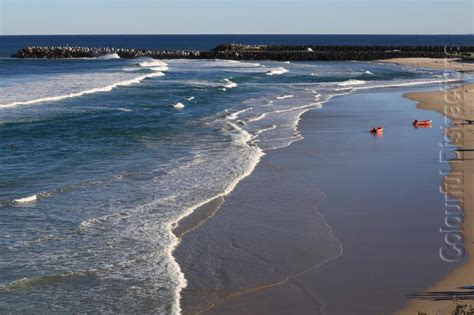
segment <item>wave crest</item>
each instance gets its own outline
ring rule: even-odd
[[[121,58],[117,53],[111,53],[113,54],[109,54],[97,57],[96,59],[103,60],[122,59]]]
[[[162,72],[154,72],[127,80],[117,82],[106,86],[87,89],[82,91],[62,95],[48,96],[41,98],[31,100],[21,101],[16,101],[9,103],[4,104],[0,104],[0,108],[6,108],[13,107],[21,105],[30,105],[47,102],[53,102],[71,98],[73,98],[91,94],[103,92],[109,92],[118,87],[122,86],[126,86],[130,85],[137,84],[148,78],[163,76],[166,75]]]
[[[266,73],[268,74],[266,75],[279,75],[289,72],[289,70],[283,67],[279,67],[277,68],[272,69]]]
[[[38,196],[36,194],[27,197],[15,199],[14,200],[13,202],[16,204],[20,204],[31,203],[36,202],[38,200]]]
[[[346,86],[359,85],[363,85],[367,83],[366,81],[360,80],[351,79],[346,81],[337,84],[337,85],[342,86]]]

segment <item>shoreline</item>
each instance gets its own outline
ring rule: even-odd
[[[450,70],[462,73],[465,72],[465,73],[474,72],[474,63],[468,63],[464,62],[460,59],[450,58],[391,58],[393,59],[379,60],[379,62],[384,63],[390,63],[407,66],[414,67],[421,67],[434,69],[441,70]]]
[[[449,147],[457,147],[453,158],[449,159],[450,172],[443,177],[443,193],[452,200],[456,200],[461,208],[456,210],[452,204],[447,204],[446,217],[457,221],[456,228],[451,228],[453,236],[460,236],[464,239],[461,246],[458,240],[455,246],[462,247],[464,252],[462,258],[467,257],[467,261],[450,273],[443,277],[426,291],[420,293],[397,314],[413,314],[414,311],[419,310],[433,314],[437,313],[446,314],[452,311],[458,301],[470,304],[474,294],[468,287],[474,283],[474,262],[472,258],[474,251],[474,231],[471,220],[474,209],[473,196],[473,187],[474,170],[472,149],[474,142],[474,126],[464,122],[468,120],[474,120],[474,113],[471,108],[474,103],[474,83],[444,92],[409,93],[404,96],[414,101],[418,102],[417,107],[421,109],[439,112],[452,121],[446,127],[446,136],[449,140]]]
[[[224,308],[226,312],[233,313],[239,313],[235,311],[230,311],[234,303],[238,304],[238,300],[252,300],[252,296],[266,294],[265,291],[275,291],[279,287],[284,285],[303,274],[313,271],[318,268],[340,257],[338,255],[323,262],[298,273],[291,274],[277,281],[269,282],[264,282],[252,288],[248,288],[229,292],[223,292],[218,294],[220,302],[210,302],[210,304],[202,305],[202,296],[198,298],[195,297],[190,300],[186,296],[190,294],[195,294],[195,288],[184,288],[185,295],[185,300],[183,306],[187,313],[193,313],[200,314],[206,312],[218,314],[222,309],[222,305],[226,305],[231,308]],[[177,226],[174,231],[178,238],[180,238],[180,242],[175,249],[177,253],[175,260],[181,264],[184,256],[182,253],[184,247],[189,249],[190,245],[182,244],[187,242],[184,238],[188,232],[199,235],[201,229],[197,229],[220,214],[221,208],[228,206],[229,201],[226,201],[227,197],[231,198],[235,191],[231,190],[229,194],[225,194],[218,200],[213,200],[210,202],[216,204],[207,204],[197,208],[195,212],[179,221]],[[254,172],[240,181],[238,186],[233,188],[239,190],[239,185],[244,185],[256,176]],[[300,121],[304,122],[306,114],[314,112],[310,110],[301,114]],[[456,70],[459,65],[454,60],[450,65],[451,69]],[[270,156],[275,152],[282,150],[288,150],[288,147],[270,151]],[[261,162],[257,164],[253,171],[258,171],[261,166]],[[319,304],[317,309],[322,312],[324,303]],[[306,138],[305,133],[298,128],[303,137]],[[393,309],[394,312],[406,303],[402,303],[399,307]],[[326,222],[328,229],[332,231],[331,226]],[[265,160],[269,157],[265,156],[262,163],[266,164]],[[326,220],[324,214],[321,214],[321,219]],[[354,96],[354,94],[344,96],[344,98]],[[429,286],[429,283],[425,283],[425,288]],[[411,307],[409,313],[415,311]],[[408,87],[405,89],[414,89],[414,87]],[[328,102],[330,103],[334,102],[334,99]],[[340,242],[335,235],[335,239]],[[404,314],[403,309],[400,314]],[[414,301],[410,301],[409,305]],[[414,61],[411,58],[410,62]],[[341,247],[342,252],[342,242]]]
[[[187,280],[183,271],[175,256],[175,252],[180,245],[182,241],[183,236],[197,228],[210,218],[218,211],[220,206],[219,203],[220,201],[224,202],[224,197],[230,194],[242,180],[251,175],[254,170],[266,154],[259,148],[257,157],[246,171],[239,177],[235,179],[229,185],[223,192],[199,203],[189,208],[175,220],[168,223],[168,227],[170,234],[175,240],[173,244],[169,249],[169,256],[171,261],[175,264],[179,274],[180,274],[181,286],[176,287],[177,312],[181,314],[182,310],[180,302],[182,297],[181,294],[182,290],[187,287]],[[179,227],[181,222],[184,222],[184,226]],[[213,204],[217,201],[217,205]],[[212,210],[214,205],[215,210]]]
[[[171,253],[173,259],[179,266],[178,259],[175,255],[176,250],[182,245],[183,239],[186,235],[201,227],[209,220],[213,218],[224,204],[228,195],[232,194],[238,185],[248,177],[252,175],[261,162],[267,155],[266,151],[262,151],[262,154],[251,169],[247,170],[246,175],[235,180],[233,184],[223,193],[203,202],[196,206],[191,208],[180,218],[171,224],[172,233],[178,240],[176,245],[172,248]],[[331,236],[340,244],[340,251],[338,255],[328,259],[317,265],[295,274],[289,275],[283,280],[272,283],[267,283],[254,288],[242,290],[241,292],[234,292],[227,295],[226,299],[231,300],[264,290],[279,286],[289,281],[293,278],[299,277],[337,258],[342,254],[343,246],[341,242],[332,233],[332,228],[322,216],[324,223],[331,232]],[[300,113],[296,120],[295,131],[299,133],[299,125],[303,117],[306,113],[318,108],[308,108],[308,109]],[[302,138],[289,143],[288,145],[269,150],[270,154],[274,151],[284,150],[290,147],[293,143],[298,142],[305,138]],[[199,314],[209,311],[215,305],[211,304],[198,311],[192,313]],[[182,299],[181,292],[187,288],[187,285],[179,289],[180,300]],[[180,270],[186,282],[185,274]],[[179,308],[181,311],[182,307],[179,303]],[[326,103],[330,102],[330,100],[323,102]]]
[[[200,227],[213,217],[220,209],[225,202],[226,197],[232,193],[240,183],[253,174],[254,171],[267,154],[266,152],[259,148],[260,154],[252,167],[248,169],[241,177],[234,180],[224,192],[200,203],[197,205],[188,209],[180,218],[170,223],[171,234],[178,240],[170,250],[172,259],[179,267],[180,274],[182,274],[185,285],[178,288],[178,301],[180,302],[182,297],[181,292],[187,288],[187,280],[177,260],[175,253],[181,244],[185,235],[192,232]],[[315,268],[319,267],[319,265],[294,275],[290,275],[285,279],[276,283],[269,283],[249,291],[249,292],[234,293],[229,295],[230,300],[231,299],[253,293],[253,292],[266,289],[280,285],[290,280],[289,278],[298,277]],[[298,127],[304,114],[314,109],[309,107],[299,114],[296,121],[295,131],[299,133]],[[295,142],[301,141],[303,139],[297,139],[284,146],[269,150],[269,152],[289,148]],[[322,263],[325,264],[338,257],[334,257]],[[180,303],[178,303],[178,307],[180,314],[182,308]],[[198,312],[199,314],[208,310],[207,308]],[[326,226],[331,230],[329,224],[325,221]],[[341,251],[339,255],[342,254],[342,242],[341,245]],[[334,239],[340,241],[333,235]],[[330,102],[326,100],[324,103]]]
[[[211,314],[218,314],[223,312],[232,314],[234,313],[238,314],[238,310],[242,310],[245,305],[253,305],[249,310],[262,310],[263,304],[268,306],[269,300],[265,299],[267,303],[262,303],[257,301],[267,296],[273,302],[286,300],[282,296],[278,299],[279,293],[277,292],[283,291],[285,295],[297,300],[301,298],[294,290],[288,287],[298,286],[297,282],[305,282],[304,280],[294,279],[288,280],[293,273],[288,272],[289,276],[278,277],[275,273],[273,276],[270,274],[264,276],[265,279],[274,277],[275,281],[258,281],[250,280],[249,285],[245,285],[242,289],[236,289],[241,286],[239,285],[234,289],[230,289],[235,286],[227,282],[233,283],[234,281],[241,282],[234,276],[227,275],[229,278],[222,283],[213,285],[209,284],[202,287],[201,284],[196,287],[196,280],[206,283],[208,280],[205,274],[195,275],[202,266],[189,266],[186,262],[186,252],[191,251],[200,255],[206,255],[204,250],[198,247],[207,248],[206,242],[216,242],[219,244],[222,240],[216,240],[215,237],[206,237],[207,234],[217,233],[215,229],[221,229],[222,225],[229,224],[239,226],[240,216],[235,217],[235,214],[229,214],[229,211],[235,211],[239,208],[237,205],[243,201],[242,196],[242,190],[247,191],[247,197],[249,192],[245,186],[254,186],[254,183],[262,182],[262,178],[265,179],[265,176],[275,176],[270,174],[271,170],[268,170],[269,164],[272,164],[275,159],[280,160],[279,156],[283,156],[294,155],[295,146],[304,147],[308,150],[308,146],[301,143],[307,142],[309,138],[314,140],[314,136],[308,133],[307,127],[306,116],[317,116],[321,113],[318,111],[309,111],[303,115],[300,126],[305,125],[306,127],[299,129],[305,139],[301,141],[292,144],[293,151],[286,148],[281,149],[270,152],[260,163],[253,174],[240,183],[236,190],[226,197],[227,200],[223,203],[218,212],[213,212],[213,216],[207,219],[206,224],[199,229],[195,230],[191,233],[186,235],[176,252],[177,256],[177,261],[184,266],[187,275],[190,275],[189,283],[190,287],[184,289],[183,306],[185,313],[195,313],[199,314],[203,312]],[[319,298],[321,292],[317,292],[322,288],[307,288],[306,286],[304,290],[309,290],[314,297],[307,301],[305,300],[300,302],[300,311],[305,312],[324,312],[324,299]],[[330,265],[316,264],[309,268],[301,268],[299,273],[303,270],[310,273],[306,277],[314,279],[319,278],[330,270],[334,270],[333,266],[334,260]],[[351,94],[351,95],[331,100],[325,107],[332,107],[334,102],[339,103],[350,102],[354,97],[358,98],[358,94]],[[303,204],[305,208],[311,208],[315,205],[311,202],[305,203],[305,197],[296,192],[298,196],[294,198],[298,200]],[[298,242],[298,246],[304,248],[301,252],[306,252],[315,245],[307,241]],[[230,258],[237,254],[230,254],[229,258],[222,257],[225,266],[227,261],[231,261],[235,259],[241,259],[242,252],[233,258]],[[329,218],[330,225],[335,228],[336,238],[338,234],[338,226]],[[223,241],[226,237],[221,233],[228,233],[225,229],[218,233]],[[284,238],[279,237],[273,239],[276,243],[280,243]],[[393,311],[401,307],[403,303],[398,306],[393,305]],[[362,93],[364,98],[374,92]],[[228,273],[232,271],[226,267],[222,272]],[[203,300],[207,300],[211,304],[202,305]],[[311,259],[305,262],[301,259],[303,266],[313,259]],[[270,216],[280,215],[281,213],[278,211]],[[241,237],[246,237],[240,232],[235,232]],[[232,243],[235,242],[235,238],[228,246],[235,247]],[[296,187],[301,187],[306,184],[299,183]],[[261,255],[266,255],[265,252],[260,252],[257,257]],[[425,287],[429,284],[425,282],[425,286],[419,286],[420,289]],[[324,283],[328,283],[329,279],[325,278]],[[324,212],[321,217],[327,219]],[[320,268],[314,272],[314,266]],[[257,238],[255,241],[266,242]],[[189,272],[189,267],[196,271]],[[233,221],[228,217],[229,215],[235,219]],[[282,165],[293,165],[285,162]],[[266,258],[261,257],[262,261],[266,261]],[[396,102],[401,100],[401,94]],[[254,251],[250,250],[254,245],[250,245],[249,251]],[[249,256],[243,252],[244,257]],[[301,227],[302,221],[297,226]],[[431,267],[434,269],[443,267]],[[251,220],[258,220],[258,218],[254,218]],[[252,229],[243,228],[248,231]],[[332,308],[334,304],[329,303]],[[376,92],[383,94],[385,92]],[[293,180],[290,176],[290,182]],[[307,216],[305,220],[310,219]],[[336,262],[341,260],[337,258]],[[244,260],[251,259],[249,258],[245,258]],[[254,192],[258,196],[258,192]],[[320,199],[317,203],[321,203]],[[217,251],[214,255],[218,255]],[[283,262],[285,266],[287,262]],[[288,267],[290,271],[292,267]],[[245,210],[240,208],[240,211]],[[227,249],[227,246],[222,247]],[[278,309],[274,308],[275,312]],[[344,101],[345,98],[349,100]],[[304,246],[311,246],[307,248]],[[286,188],[281,190],[285,191]],[[267,206],[271,208],[273,206]],[[330,227],[328,229],[333,230]],[[210,289],[214,287],[216,289]],[[314,301],[308,303],[308,301]],[[335,259],[333,258],[328,261]],[[279,166],[274,166],[278,168]],[[257,185],[262,185],[261,183]],[[274,267],[278,269],[279,267]]]

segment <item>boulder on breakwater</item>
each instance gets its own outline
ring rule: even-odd
[[[223,44],[208,51],[180,50],[165,50],[105,48],[75,47],[26,47],[11,56],[15,58],[45,58],[52,59],[75,58],[95,58],[107,55],[115,54],[122,58],[128,58],[149,57],[157,59],[219,59],[242,60],[265,60],[288,61],[339,61],[350,60],[365,61],[395,58],[411,58],[416,57],[435,58],[456,57],[474,52],[474,46],[464,46],[458,47],[455,53],[447,54],[445,46],[335,46],[312,45],[298,46]]]

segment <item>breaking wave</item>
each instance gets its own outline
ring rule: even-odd
[[[290,71],[283,67],[279,67],[277,68],[271,69],[271,70],[266,73],[266,74],[271,76],[274,75],[280,75],[288,72]]]
[[[154,72],[129,79],[112,83],[108,85],[97,87],[86,88],[80,91],[75,91],[67,94],[46,96],[34,99],[17,101],[12,101],[14,102],[0,104],[0,108],[7,108],[22,105],[32,105],[47,102],[54,102],[66,99],[73,98],[96,93],[109,92],[118,87],[127,86],[137,84],[148,78],[159,77],[165,75],[163,72]],[[37,95],[34,90],[37,89],[41,89],[41,84],[39,87],[34,84],[31,86],[25,85],[21,85],[17,87],[13,87],[13,91],[9,92],[14,96],[25,94],[25,91],[29,91],[33,92],[31,96],[33,97]],[[52,83],[62,84],[62,81],[69,82],[68,76],[64,76],[64,79],[60,77],[55,78]],[[51,93],[57,92],[57,85],[50,87],[55,90]],[[81,78],[87,84],[87,78]],[[18,90],[22,90],[22,94]]]

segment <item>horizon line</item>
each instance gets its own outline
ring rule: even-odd
[[[0,36],[73,36],[474,36],[474,33],[397,33],[336,33],[332,34],[328,33],[211,33],[146,33],[99,33],[95,34],[75,33],[69,34],[0,34]]]

